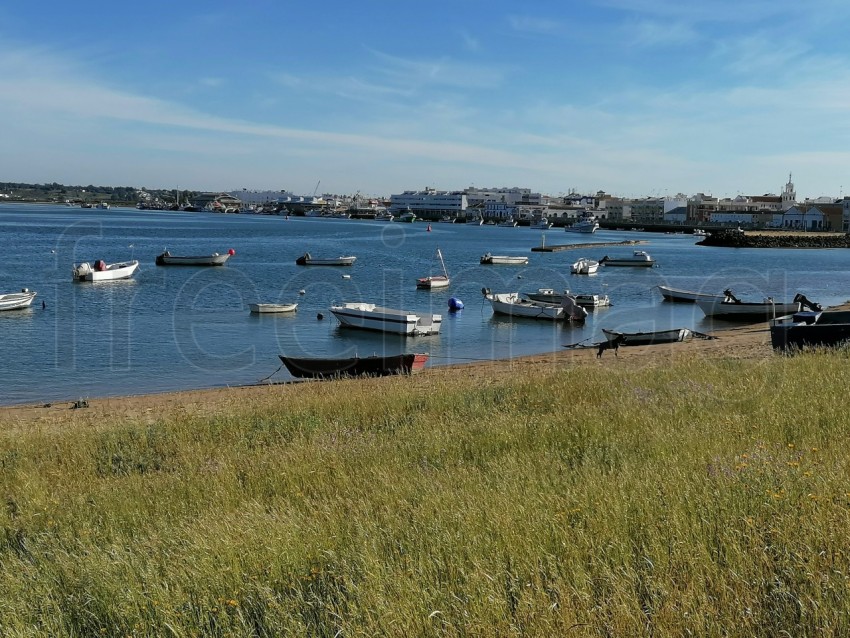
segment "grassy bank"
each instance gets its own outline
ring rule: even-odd
[[[518,379],[502,376],[465,386],[461,373],[302,385],[260,405],[237,401],[214,418],[186,414],[147,422],[104,421],[93,426],[5,431],[0,439],[0,474],[4,502],[0,516],[0,631],[1,635],[220,636],[531,635],[774,635],[847,634],[850,630],[850,535],[848,353],[751,361],[681,357],[666,366],[548,367]]]

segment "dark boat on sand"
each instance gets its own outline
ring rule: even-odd
[[[838,347],[850,341],[850,311],[804,311],[775,319],[770,326],[771,344],[774,349],[783,351],[788,350],[801,349],[805,347]]]
[[[411,353],[413,354],[383,355],[375,355],[367,357],[317,358],[294,357],[278,355],[289,372],[294,376],[300,378],[331,378],[347,376],[384,376],[402,374],[410,374],[423,369],[430,355],[423,353]]]

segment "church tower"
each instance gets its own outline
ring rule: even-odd
[[[782,211],[786,211],[796,205],[796,194],[792,180],[792,176],[789,172],[789,177],[781,197],[781,207]]]

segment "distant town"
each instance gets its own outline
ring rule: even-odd
[[[804,231],[848,232],[850,228],[850,197],[822,197],[798,202],[791,174],[779,194],[739,195],[733,198],[720,198],[702,193],[661,197],[623,198],[601,191],[588,195],[570,191],[566,195],[552,196],[517,187],[491,188],[470,187],[460,191],[447,191],[429,187],[421,190],[409,190],[386,197],[368,197],[359,195],[316,194],[300,195],[285,190],[271,191],[240,190],[225,192],[201,192],[186,190],[162,190],[128,187],[65,186],[58,184],[32,184],[0,183],[0,202],[52,203],[87,208],[133,207],[142,209],[343,218],[440,222],[567,226],[591,216],[604,227],[737,227],[745,229],[784,229]]]

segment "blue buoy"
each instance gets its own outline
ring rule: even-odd
[[[454,297],[453,297],[448,300],[448,305],[449,311],[454,312],[461,310],[465,307],[462,301]]]

